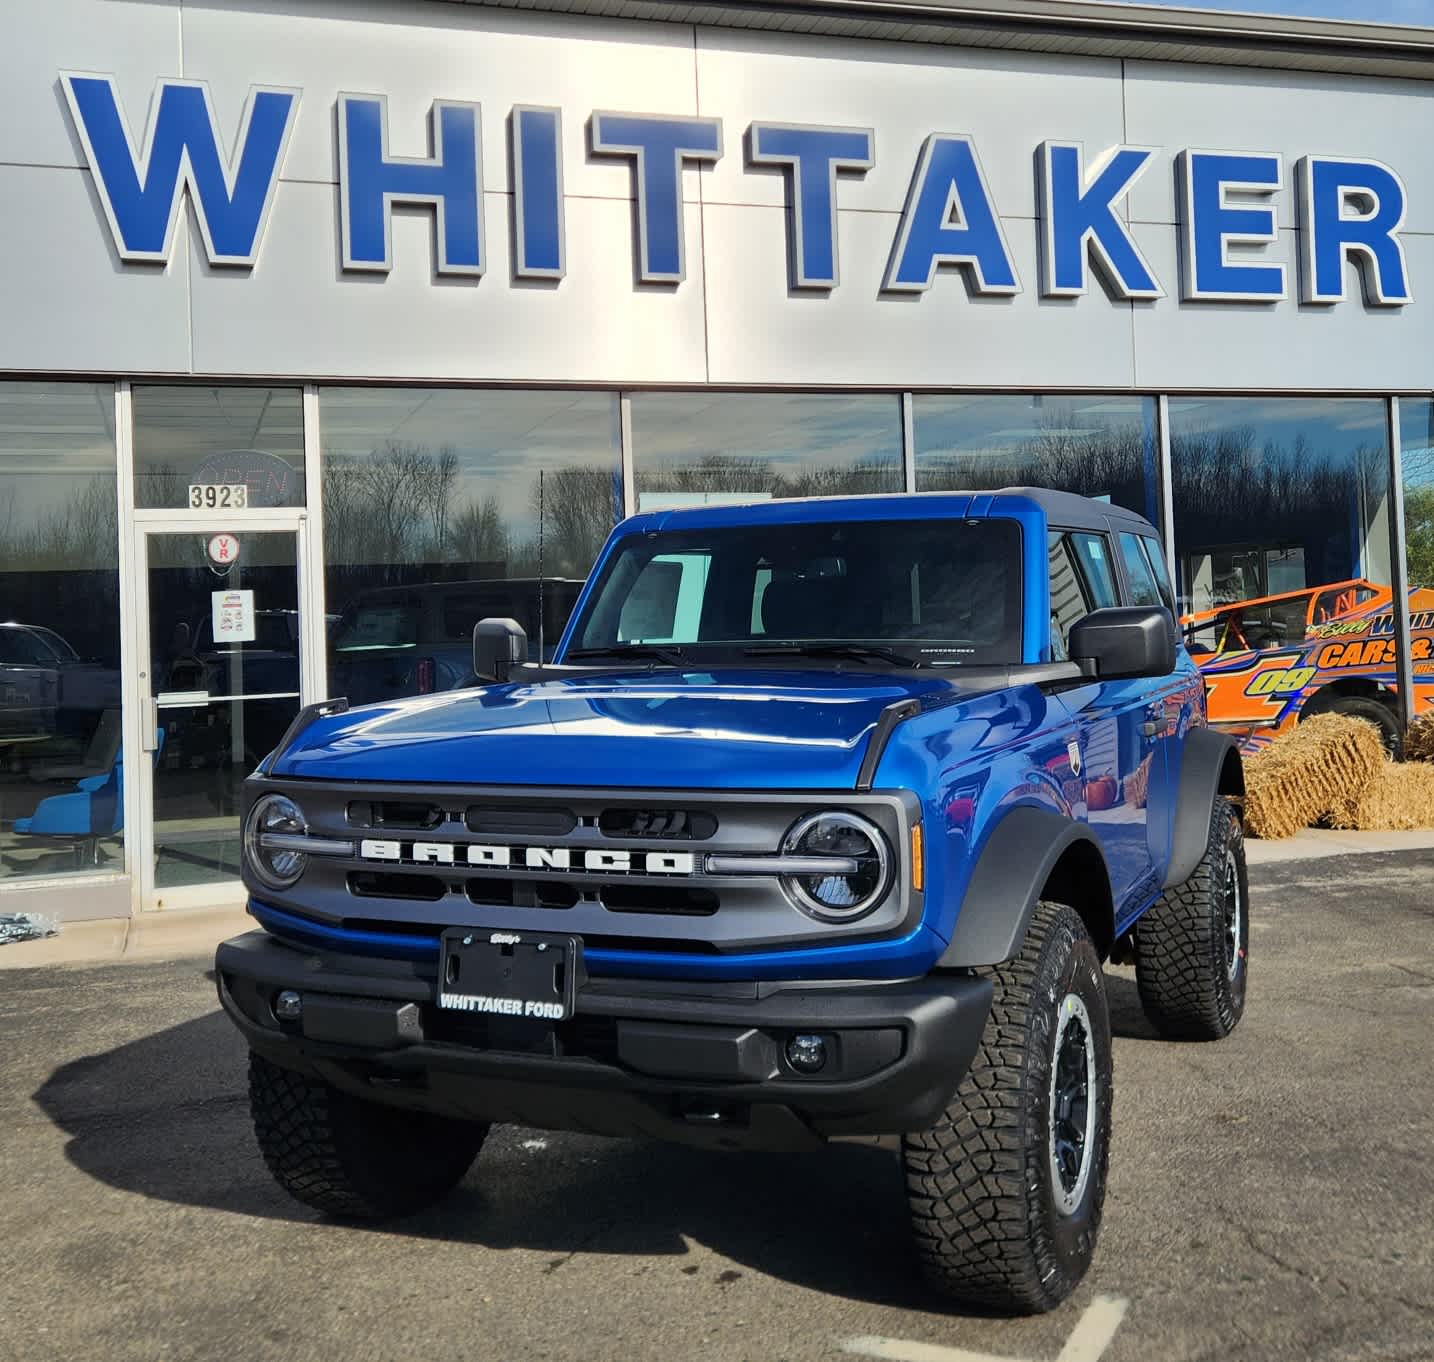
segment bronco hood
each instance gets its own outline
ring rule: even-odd
[[[951,683],[943,678],[794,669],[777,671],[743,668],[702,672],[602,673],[527,684],[492,686],[361,708],[312,722],[274,764],[271,775],[348,781],[698,789],[853,789],[868,744],[883,708],[907,698],[929,705],[954,696]]]

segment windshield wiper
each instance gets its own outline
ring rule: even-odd
[[[846,657],[867,661],[882,661],[908,668],[918,668],[923,665],[921,661],[910,657],[896,650],[881,646],[856,643],[832,643],[808,642],[802,643],[760,645],[743,648],[744,655],[753,657],[770,656],[823,656]]]
[[[567,650],[563,660],[590,659],[605,657],[633,657],[650,658],[672,666],[686,666],[687,658],[681,648],[645,643],[626,643],[603,647],[593,647]]]

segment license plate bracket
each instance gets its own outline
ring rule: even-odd
[[[450,929],[442,934],[437,1004],[442,1009],[514,1021],[530,1021],[544,1026],[569,1019],[574,1013],[578,978],[582,967],[580,938],[548,933],[461,929]]]

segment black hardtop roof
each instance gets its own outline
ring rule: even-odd
[[[1158,531],[1146,518],[1121,506],[1068,492],[1036,487],[1011,486],[1000,489],[996,495],[1019,495],[1036,502],[1045,512],[1049,523],[1055,528],[1105,530],[1110,527],[1127,528],[1158,536]]]

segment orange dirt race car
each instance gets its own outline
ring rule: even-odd
[[[1181,618],[1189,649],[1206,681],[1210,724],[1238,735],[1246,752],[1257,750],[1278,734],[1313,714],[1337,712],[1367,719],[1379,726],[1387,748],[1396,753],[1402,740],[1397,702],[1396,647],[1391,588],[1358,579],[1227,604]],[[1434,590],[1414,587],[1409,594],[1417,714],[1434,705]]]

